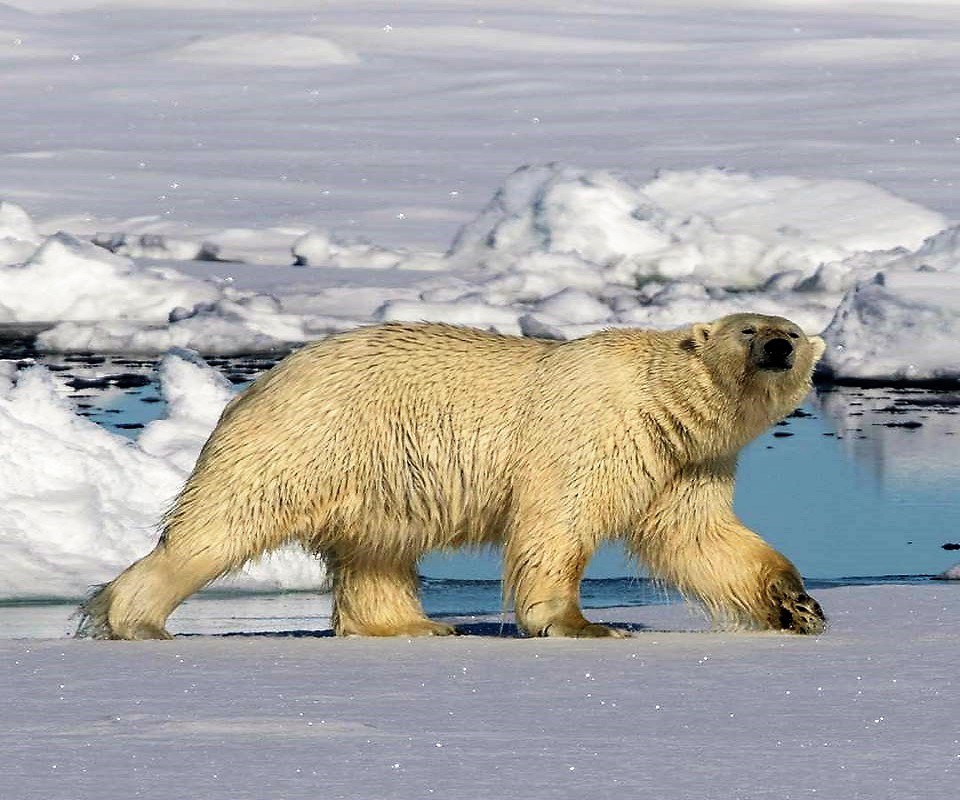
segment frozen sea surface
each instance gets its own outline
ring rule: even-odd
[[[195,238],[223,229],[314,228],[362,235],[385,245],[442,249],[517,165],[557,161],[645,176],[659,169],[694,169],[709,165],[780,175],[868,181],[954,218],[960,217],[956,180],[958,97],[952,90],[960,17],[956,4],[942,0],[821,2],[741,0],[656,0],[639,7],[614,0],[536,2],[523,6],[503,0],[421,0],[400,4],[383,0],[280,0],[276,3],[166,0],[15,0],[0,7],[1,54],[8,74],[0,89],[5,115],[0,144],[5,195],[40,219],[45,233],[59,228],[79,233],[133,230]]]

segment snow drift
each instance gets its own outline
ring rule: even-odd
[[[168,354],[160,369],[167,416],[148,425],[136,444],[76,414],[69,400],[60,395],[50,373],[37,365],[17,373],[11,362],[0,362],[0,503],[4,510],[4,534],[0,541],[0,557],[6,566],[0,575],[0,596],[7,598],[78,597],[94,583],[108,580],[152,548],[158,536],[157,522],[182,485],[231,392],[227,380],[188,352]],[[224,581],[225,585],[252,589],[315,588],[324,583],[323,565],[296,549],[278,553]]]
[[[58,320],[97,321],[107,319],[131,319],[143,323],[167,322],[171,309],[217,300],[224,295],[214,284],[195,280],[173,269],[154,267],[138,267],[132,260],[113,255],[103,249],[66,233],[59,233],[47,238],[23,264],[14,264],[0,268],[0,312],[8,321],[35,322]]]
[[[331,66],[356,64],[360,61],[356,53],[326,38],[308,35],[287,33],[246,32],[208,37],[199,37],[175,49],[170,55],[173,60],[205,65],[258,66],[310,69]]]
[[[634,286],[649,281],[693,281],[706,285],[741,289],[758,288],[775,275],[789,271],[806,278],[821,264],[839,261],[861,251],[913,248],[945,226],[943,216],[860,181],[819,181],[790,177],[763,177],[711,169],[665,172],[641,186],[606,171],[590,171],[554,164],[521,168],[511,175],[479,217],[461,230],[449,253],[454,263],[479,264],[496,271],[511,270],[532,254],[572,255],[582,260],[585,271],[599,270],[610,282]]]
[[[960,272],[945,273],[891,269],[879,272],[870,278],[859,282],[846,294],[824,335],[829,344],[822,364],[832,377],[855,379],[915,381],[922,380],[960,380],[960,360],[957,356],[957,343],[960,339]]]

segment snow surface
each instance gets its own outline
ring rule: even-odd
[[[356,54],[329,40],[320,37],[294,34],[239,33],[230,35],[198,38],[174,49],[171,54],[172,60],[208,65],[255,66],[284,67],[308,69],[331,65],[356,64],[359,60]]]
[[[947,89],[954,67],[960,12],[953,1],[813,2],[806,0],[652,0],[641,8],[615,0],[535,2],[523,8],[505,0],[421,0],[400,4],[379,0],[279,0],[268,5],[247,0],[16,0],[1,7],[0,28],[7,32],[0,55],[11,68],[0,90],[6,114],[0,136],[5,194],[45,222],[80,234],[109,229],[109,220],[199,237],[228,227],[303,226],[364,235],[387,246],[445,247],[516,165],[554,161],[629,174],[643,180],[657,169],[697,169],[706,165],[815,179],[866,180],[955,219],[960,215],[952,164],[957,153],[958,97]],[[318,38],[357,56],[357,63],[300,68],[257,63],[257,46],[281,59],[298,37]],[[248,64],[211,65],[179,60],[176,55],[197,42],[235,42],[247,36],[247,46],[220,47]]]
[[[818,592],[832,623],[826,634],[818,638],[702,632],[702,622],[679,606],[603,610],[597,617],[641,627],[630,640],[595,641],[496,638],[499,618],[459,620],[478,635],[436,640],[199,636],[147,643],[23,639],[0,641],[4,671],[0,703],[5,710],[0,763],[4,795],[21,800],[50,800],[200,797],[209,800],[381,798],[395,800],[505,798],[657,797],[666,800],[794,799],[814,797],[866,800],[954,797],[960,768],[955,668],[960,637],[954,584],[849,587]]]
[[[228,381],[188,351],[167,354],[160,367],[163,394],[168,410],[166,417],[148,424],[135,443],[77,414],[70,399],[62,397],[50,373],[39,365],[16,373],[6,361],[0,376],[0,508],[4,509],[0,542],[0,597],[21,599],[83,596],[93,584],[110,580],[121,570],[153,548],[158,536],[157,521],[176,495],[231,394]],[[293,548],[275,554],[214,586],[266,590],[282,588],[319,588],[325,583],[322,564]]]

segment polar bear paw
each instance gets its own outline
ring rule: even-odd
[[[819,603],[807,593],[799,581],[782,579],[775,582],[770,588],[772,607],[769,612],[768,627],[798,634],[809,635],[818,635],[823,633],[826,627],[826,617]]]
[[[560,621],[556,621],[542,628],[537,635],[541,637],[601,638],[628,638],[632,635],[627,631],[596,623],[587,623],[580,625],[575,625]]]

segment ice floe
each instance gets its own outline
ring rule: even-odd
[[[317,228],[226,229],[191,239],[148,220],[136,231],[95,234],[91,242],[65,232],[42,238],[23,209],[6,202],[0,209],[0,322],[49,324],[36,340],[40,350],[154,353],[178,346],[218,355],[282,350],[329,332],[378,321],[434,320],[533,335],[536,330],[568,339],[607,326],[672,327],[748,310],[790,316],[812,334],[826,329],[830,345],[824,373],[843,379],[946,380],[960,377],[951,345],[957,334],[960,233],[943,216],[865,182],[754,175],[711,168],[663,172],[644,183],[607,171],[544,163],[517,168],[474,219],[463,226],[446,253],[384,246]]]

